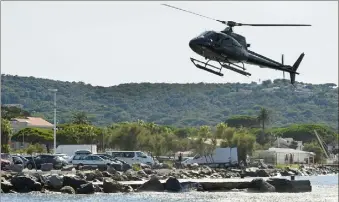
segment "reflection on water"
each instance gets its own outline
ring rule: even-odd
[[[170,202],[174,201],[187,202],[224,201],[241,202],[239,201],[278,202],[292,201],[301,202],[338,202],[338,175],[333,176],[323,176],[301,177],[296,177],[296,179],[309,179],[312,184],[312,192],[308,193],[248,193],[243,191],[225,192],[196,192],[174,193],[152,193],[154,192],[142,193],[116,194],[105,194],[83,195],[68,195],[56,193],[50,194],[36,194],[31,193],[27,194],[1,194],[1,202],[38,202],[42,201],[57,202],[65,201],[70,202],[80,201],[83,202],[112,202],[110,201],[119,202]]]

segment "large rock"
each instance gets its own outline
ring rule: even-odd
[[[41,171],[49,171],[53,170],[53,164],[51,163],[43,163],[45,164],[41,164]]]
[[[5,193],[9,193],[11,189],[12,190],[13,189],[13,185],[8,181],[4,178],[1,178],[1,188],[4,194]]]
[[[258,179],[253,179],[249,185],[249,191],[268,192],[275,192],[275,187],[273,186],[269,183],[260,178]]]
[[[102,179],[103,175],[99,170],[94,170],[96,171],[92,171],[86,172],[84,174],[85,176],[87,181],[92,181],[96,179]]]
[[[61,193],[74,194],[75,194],[75,192],[74,188],[73,188],[70,186],[65,186],[61,188],[60,191]]]
[[[169,177],[171,178],[168,178],[165,184],[165,188],[167,191],[174,192],[180,192],[182,189],[180,182],[175,178],[173,177]]]
[[[63,176],[57,175],[58,174],[54,174],[48,177],[47,178],[47,183],[50,188],[58,190],[62,188],[63,186]]]
[[[138,191],[158,191],[160,192],[165,190],[163,185],[162,184],[156,176],[152,176],[150,180],[146,182],[142,185],[139,187]]]
[[[42,187],[41,183],[37,182],[37,179],[34,177],[30,175],[16,175],[18,176],[13,176],[11,180],[11,184],[13,185],[13,189],[18,192],[24,192],[37,191],[41,191]]]
[[[124,186],[116,181],[112,180],[114,179],[105,178],[103,181],[103,192],[108,193],[115,193],[122,192],[124,188]]]
[[[270,178],[267,182],[274,186],[277,192],[308,192],[312,191],[312,187],[310,181],[308,180],[290,180],[282,178]]]
[[[87,181],[79,178],[80,177],[72,176],[64,176],[63,181],[63,186],[70,186],[74,189],[77,190],[75,189],[81,188],[81,185],[86,184],[87,184]]]
[[[268,170],[260,169],[256,171],[257,177],[270,177],[270,174],[266,171]]]
[[[61,171],[72,171],[74,167],[74,165],[67,165],[63,167],[62,166]]]
[[[76,193],[79,194],[93,194],[95,192],[95,188],[93,184],[92,183],[89,183],[81,185],[81,187],[77,189]]]

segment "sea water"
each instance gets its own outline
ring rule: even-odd
[[[15,194],[1,194],[0,198],[1,202],[39,202],[43,201],[54,202],[59,202],[63,201],[72,202],[78,201],[85,202],[130,202],[170,202],[174,201],[187,202],[226,201],[235,202],[253,201],[264,202],[290,202],[294,201],[303,202],[338,202],[338,175],[328,175],[324,176],[317,176],[297,177],[294,179],[310,179],[312,186],[312,192],[300,193],[248,193],[244,191],[216,192],[197,192],[195,191],[178,193],[156,192],[131,193],[117,194],[110,194],[98,193],[91,195],[71,195],[56,193],[51,193],[45,194],[41,193]]]

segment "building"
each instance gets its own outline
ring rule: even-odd
[[[10,121],[13,132],[14,133],[16,133],[22,129],[27,128],[36,128],[49,129],[53,129],[54,127],[55,126],[42,118],[38,117],[27,117],[25,118],[14,118]],[[23,138],[23,141],[21,142],[14,142],[16,141],[10,142],[10,144],[12,149],[18,149],[25,148],[29,146],[29,143],[25,143]]]
[[[308,152],[294,149],[286,148],[270,148],[267,150],[258,150],[254,152],[253,157],[259,159],[263,159],[266,164],[270,164],[274,165],[281,164],[288,164],[309,163],[313,163],[314,161],[315,153],[311,152]]]
[[[273,144],[274,147],[277,148],[290,148],[291,144],[294,142],[298,143],[297,144],[296,150],[303,150],[303,146],[302,141],[294,141],[294,139],[292,138],[277,138],[277,139]]]

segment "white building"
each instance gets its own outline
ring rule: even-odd
[[[285,164],[304,163],[314,163],[313,158],[314,160],[315,155],[313,152],[309,152],[298,150],[287,148],[270,148],[267,150],[258,150],[254,152],[253,156],[254,158],[263,159],[265,163],[274,165],[279,164]]]

